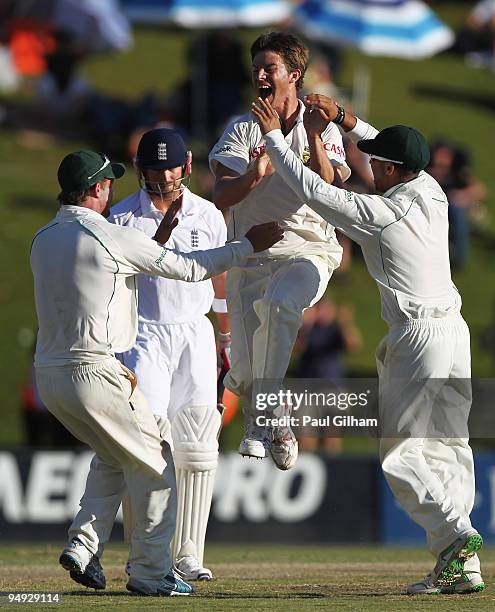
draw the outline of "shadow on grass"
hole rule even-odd
[[[193,599],[242,600],[298,600],[335,598],[336,592],[320,593],[295,592],[279,593],[262,593],[256,594],[240,592],[196,592],[192,595]],[[137,600],[141,596],[125,591],[106,591],[102,592],[85,590],[86,591],[62,591],[60,594],[66,597],[116,597],[130,597]],[[339,598],[353,597],[387,597],[401,595],[405,595],[405,593],[398,592],[348,591],[339,590],[338,594]]]
[[[208,592],[210,593],[195,592],[192,598],[213,599],[272,599],[276,600],[289,599],[322,599],[330,596],[330,594],[318,593],[291,592],[278,594],[276,593],[255,594],[230,592]],[[59,593],[66,597],[131,597],[134,599],[142,596],[135,594],[128,591],[105,591],[101,592],[86,590],[82,591],[63,591]]]

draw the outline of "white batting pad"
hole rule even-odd
[[[215,406],[195,406],[185,408],[175,415],[172,421],[172,435],[174,447],[173,455],[176,469],[178,502],[177,507],[177,522],[175,535],[172,544],[172,554],[175,559],[187,555],[192,555],[198,559],[199,563],[203,563],[205,537],[210,510],[216,469],[218,461],[218,444],[217,437],[221,424],[221,416]]]

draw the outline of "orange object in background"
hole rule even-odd
[[[46,71],[46,64],[45,55],[54,51],[56,47],[55,39],[52,32],[51,28],[28,21],[18,21],[12,27],[9,38],[9,44],[14,65],[18,73],[24,76],[39,76]]]
[[[223,426],[227,425],[235,418],[238,408],[239,402],[239,398],[235,395],[229,390],[225,389],[223,393],[222,402],[225,407],[225,410],[223,414]]]

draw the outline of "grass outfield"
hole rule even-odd
[[[130,610],[165,608],[203,610],[247,610],[253,611],[280,610],[347,610],[351,611],[416,610],[454,611],[459,610],[495,610],[495,593],[492,588],[495,571],[495,548],[482,551],[483,574],[488,588],[481,593],[471,595],[427,596],[408,596],[402,593],[407,584],[422,577],[431,564],[431,558],[424,550],[380,547],[287,547],[232,545],[208,547],[208,561],[216,577],[212,583],[200,583],[195,597],[170,599],[138,598],[127,595],[123,570],[127,549],[121,545],[112,545],[107,549],[103,562],[108,586],[106,591],[98,593],[84,589],[71,581],[67,573],[57,565],[61,545],[3,545],[0,554],[0,591],[48,592],[59,591],[63,596],[62,608],[81,610],[89,607],[109,610],[121,607]],[[5,598],[0,605],[4,609],[19,609],[19,605],[6,605]],[[60,609],[60,606],[43,605],[43,609]]]

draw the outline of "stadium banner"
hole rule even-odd
[[[287,472],[278,471],[271,460],[248,460],[233,452],[221,454],[217,474],[212,509],[207,538],[209,542],[311,543],[376,542],[379,535],[378,499],[377,492],[380,486],[378,465],[374,457],[334,458],[316,454],[301,454],[295,467]],[[78,508],[92,455],[90,451],[63,450],[19,451],[0,450],[0,540],[63,541],[67,529]],[[114,542],[123,539],[120,510],[112,536]]]
[[[491,544],[495,543],[495,453],[475,453],[475,467],[476,489],[474,508],[471,515],[472,524],[483,536],[484,541]],[[409,545],[424,545],[425,541],[424,531],[409,518],[396,502],[383,476],[380,474],[380,541],[386,544]]]

